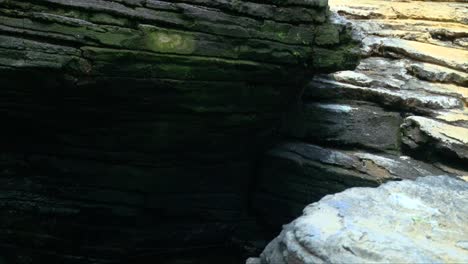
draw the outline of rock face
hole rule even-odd
[[[468,128],[446,124],[424,117],[412,116],[405,119],[405,123],[402,125],[403,135],[403,142],[409,147],[413,149],[424,148],[429,152],[429,147],[436,151],[443,152],[447,155],[451,155],[454,158],[467,161],[468,159]]]
[[[56,0],[30,1],[0,0],[0,73],[1,163],[0,243],[14,263],[47,262],[61,258],[60,263],[89,262],[98,263],[170,252],[195,246],[208,248],[223,245],[236,230],[252,222],[246,214],[255,154],[270,142],[272,131],[279,125],[280,114],[290,102],[296,101],[302,89],[305,76],[352,68],[358,61],[348,26],[330,17],[326,0],[258,1],[229,1],[199,0],[177,1],[133,0]]]
[[[387,181],[431,175],[468,175],[467,158],[468,134],[468,94],[467,73],[468,51],[463,41],[468,35],[466,2],[361,0],[330,0],[330,9],[347,18],[363,41],[361,52],[362,59],[356,69],[311,77],[304,91],[302,102],[285,119],[283,129],[285,141],[266,153],[261,165],[254,202],[254,207],[261,216],[264,222],[276,228],[298,216],[304,206],[319,199],[328,194],[342,191],[355,186],[376,186]]]
[[[372,103],[355,101],[353,102],[345,101],[341,102],[338,100],[330,103],[306,102],[298,111],[294,111],[289,114],[285,127],[291,134],[298,138],[302,138],[308,141],[327,145],[340,146],[354,146],[388,152],[394,152],[400,150],[400,126],[402,119],[400,113],[386,110]]]
[[[353,25],[360,31],[364,39],[362,54],[366,57],[355,71],[338,73],[330,77],[345,93],[362,90],[368,97],[370,101],[371,95],[374,100],[382,100],[387,107],[401,109],[409,114],[430,117],[446,123],[454,123],[459,126],[466,127],[467,73],[468,49],[459,42],[465,38],[468,30],[466,18],[468,14],[464,3],[450,2],[419,2],[415,1],[399,2],[391,2],[378,0],[372,1],[367,0],[348,2],[350,1],[333,0],[331,4],[333,10],[351,19],[360,18],[353,21]]]
[[[330,2],[333,10],[353,20],[353,25],[362,33],[364,45],[361,53],[365,57],[356,70],[341,72],[316,79],[316,83],[312,82],[311,87],[319,88],[319,93],[310,92],[310,96],[317,98],[334,96],[340,94],[348,98],[375,102],[387,108],[400,111],[406,118],[401,125],[401,130],[403,147],[409,150],[417,150],[419,158],[426,159],[432,162],[438,162],[446,157],[466,166],[466,147],[468,140],[468,115],[467,102],[468,95],[467,72],[468,51],[463,41],[468,35],[468,27],[466,3],[418,1],[394,2],[378,0],[346,1],[334,0]]]
[[[302,216],[285,226],[280,235],[269,244],[259,259],[251,259],[246,263],[273,264],[286,264],[295,263],[300,264],[325,263],[468,263],[467,245],[468,229],[465,220],[468,216],[468,182],[444,176],[422,177],[414,181],[409,180],[387,183],[377,188],[353,188],[337,194],[326,196],[321,200],[306,207]]]
[[[256,194],[255,204],[256,212],[262,216],[265,223],[275,228],[279,227],[301,213],[303,207],[311,201],[317,201],[328,194],[340,192],[354,186],[369,186],[374,187],[388,181],[407,179],[415,179],[419,177],[443,173],[443,171],[431,165],[418,161],[406,156],[398,156],[387,154],[373,154],[362,151],[346,151],[321,147],[300,142],[291,142],[280,145],[268,152],[262,163]]]
[[[357,263],[467,263],[466,238],[468,230],[462,220],[467,217],[466,204],[467,184],[450,178],[418,178],[423,176],[448,174],[462,178],[468,174],[467,160],[468,130],[467,72],[468,52],[466,44],[468,34],[466,1],[330,0],[331,9],[349,20],[363,40],[361,51],[362,60],[356,69],[314,76],[308,84],[302,97],[303,102],[287,115],[283,128],[286,140],[265,154],[260,170],[253,206],[265,224],[275,228],[299,216],[303,207],[327,195],[358,186],[377,186],[388,181],[406,179],[417,180],[385,184],[377,189],[352,189],[333,196],[328,196],[306,208],[303,216],[284,228],[283,232],[265,250],[260,259],[249,259],[248,264]]]

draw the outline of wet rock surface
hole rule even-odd
[[[377,188],[352,188],[340,193],[326,196],[318,202],[311,204],[304,209],[303,215],[284,227],[280,235],[267,246],[259,259],[250,259],[247,263],[271,264],[304,263],[464,263],[468,261],[466,250],[468,230],[464,221],[468,216],[468,183],[462,180],[445,176],[420,177],[414,181],[407,180],[387,183]]]

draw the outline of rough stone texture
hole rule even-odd
[[[371,57],[362,60],[356,71],[348,71],[340,72],[326,76],[318,76],[309,84],[310,90],[306,91],[305,98],[309,100],[324,99],[332,99],[338,96],[351,99],[358,100],[370,101],[388,108],[404,112],[415,112],[422,115],[435,116],[446,111],[459,111],[462,115],[466,115],[465,104],[468,89],[464,87],[453,84],[430,82],[413,77],[406,69],[413,64],[410,60],[404,59],[400,60],[378,57]]]
[[[468,86],[468,74],[460,71],[450,69],[445,67],[427,63],[414,63],[409,65],[407,69],[410,73],[420,79],[433,82],[447,83],[451,83],[456,84],[462,86]]]
[[[309,86],[321,88],[317,93],[310,92],[309,97],[321,98],[339,95],[377,103],[396,110],[438,119],[459,126],[466,127],[468,122],[466,105],[468,92],[466,80],[468,53],[466,47],[457,45],[457,41],[467,36],[468,28],[466,18],[468,14],[464,3],[449,3],[442,1],[436,2],[404,1],[361,0],[355,1],[330,0],[331,9],[349,18],[353,25],[361,34],[364,44],[360,52],[365,58],[355,71],[338,73],[318,78]]]
[[[306,103],[297,111],[292,111],[289,115],[285,124],[286,132],[297,138],[300,138],[308,142],[342,147],[346,146],[351,147],[358,147],[378,150],[388,152],[394,152],[399,150],[400,144],[400,124],[403,122],[399,112],[395,112],[387,111],[373,104],[367,102],[351,101],[332,101],[324,103]]]
[[[338,194],[327,196],[321,200],[306,207],[302,216],[285,226],[281,234],[270,243],[262,254],[260,259],[251,259],[247,263],[275,264],[350,263],[468,263],[467,245],[468,227],[465,221],[468,217],[468,182],[444,176],[421,177],[414,181],[409,180],[387,183],[377,188],[353,188]]]
[[[362,59],[356,69],[313,76],[304,91],[301,104],[296,107],[286,116],[283,131],[288,139],[297,142],[280,146],[267,153],[261,166],[261,175],[258,181],[259,195],[255,196],[256,207],[266,223],[277,225],[289,221],[298,214],[304,205],[316,201],[327,194],[341,191],[352,186],[375,186],[387,180],[411,177],[445,174],[457,176],[468,175],[466,156],[468,137],[468,89],[466,78],[468,55],[466,47],[458,44],[468,35],[466,3],[437,1],[330,0],[330,8],[348,19],[356,30],[355,34],[363,39],[361,50]]]
[[[397,142],[403,142],[402,149],[396,149],[395,155],[409,155],[436,165],[448,173],[459,175],[468,174],[466,163],[466,143],[468,139],[468,96],[467,71],[468,51],[466,47],[458,43],[468,35],[466,3],[462,2],[404,1],[358,0],[354,1],[332,0],[330,4],[332,10],[348,18],[363,40],[361,54],[364,58],[355,70],[315,76],[309,83],[304,93],[303,99],[306,105],[317,104],[325,105],[335,104],[338,97],[342,105],[352,106],[354,102],[370,102],[382,108],[382,113],[378,111],[379,116],[398,113],[405,118],[395,121],[401,123],[390,125],[392,131],[400,125]],[[308,121],[330,131],[335,131],[337,127],[345,128],[340,133],[351,131],[362,131],[360,136],[350,138],[342,137],[337,145],[334,140],[329,141],[306,138],[299,136],[295,136],[312,143],[317,142],[325,146],[340,147],[370,148],[379,151],[389,151],[382,146],[372,148],[373,140],[364,140],[367,134],[380,138],[385,134],[380,133],[379,126],[368,126],[369,122],[355,122],[357,116],[371,116],[367,107],[355,108],[352,115],[341,115],[332,121],[324,115],[320,116],[325,122]],[[375,140],[383,144],[387,142],[381,139]],[[357,139],[361,139],[359,144],[355,144]]]
[[[356,43],[351,38],[348,26],[329,17],[327,0],[254,1],[196,0],[172,1],[138,0],[54,0],[30,1],[0,0],[0,80],[1,158],[0,247],[6,251],[10,262],[85,263],[103,263],[130,258],[129,263],[149,255],[179,254],[180,249],[223,247],[233,234],[253,221],[246,214],[255,154],[270,143],[272,131],[279,125],[280,112],[300,95],[305,75],[353,67],[357,62]]]
[[[406,156],[397,156],[386,154],[373,154],[362,151],[347,151],[325,148],[314,145],[298,142],[282,143],[267,153],[262,163],[256,191],[254,207],[257,213],[262,216],[265,223],[273,227],[278,227],[299,215],[303,207],[312,201],[317,201],[327,194],[340,192],[352,187],[361,186],[375,186],[391,180],[412,179],[423,176],[441,174],[443,171],[429,164],[415,160]]]
[[[314,76],[306,87],[300,104],[287,115],[283,131],[288,138],[295,142],[279,145],[266,154],[260,169],[261,173],[257,183],[259,192],[255,197],[255,207],[265,223],[277,227],[299,215],[304,205],[317,201],[327,194],[339,192],[351,187],[376,186],[387,181],[431,175],[457,176],[462,179],[468,175],[466,156],[468,141],[468,96],[467,71],[468,53],[466,42],[468,34],[466,1],[398,1],[376,0],[330,0],[330,9],[347,18],[363,41],[361,52],[362,59],[356,69]],[[328,240],[326,245],[314,239],[320,239],[308,225],[299,231],[293,222],[265,251],[262,258],[251,258],[250,263],[349,263],[382,262],[392,263],[407,262],[439,262],[438,246],[427,247],[428,252],[422,254],[414,248],[411,240],[402,239],[402,247],[386,240],[378,240],[379,228],[372,235],[368,250],[365,244],[357,244],[361,238],[366,243],[359,233],[347,235],[348,229]],[[367,194],[362,194],[362,204],[350,211],[364,214],[365,219],[355,225],[368,224],[367,216],[379,215],[362,206],[373,202]],[[326,212],[309,220],[322,224],[333,224],[334,215]],[[341,234],[345,235],[343,239],[357,239],[341,246]],[[429,203],[433,201],[432,195],[422,193]],[[426,218],[415,218],[416,223],[427,223]],[[393,214],[382,202],[383,213]],[[342,202],[347,204],[355,201],[343,198]],[[386,230],[392,238],[393,226]],[[448,197],[446,192],[441,199],[459,199]],[[441,202],[438,206],[444,210],[446,205]],[[401,213],[405,218],[412,219],[408,214]],[[451,241],[453,249],[458,241]],[[406,251],[413,254],[406,259]],[[415,208],[415,214],[419,213],[419,208]],[[371,195],[375,190],[368,189]],[[401,212],[395,209],[395,215]],[[456,219],[455,224],[462,223]]]
[[[468,161],[468,128],[461,127],[450,125],[428,118],[415,116],[412,116],[405,119],[402,129],[403,136],[402,140],[405,145],[412,149],[417,149],[424,155],[430,155],[431,152],[440,152],[438,153],[448,155],[452,158],[458,159],[465,162]]]

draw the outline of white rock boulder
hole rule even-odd
[[[468,183],[462,180],[443,176],[417,178],[415,181],[408,180],[387,183],[377,188],[352,188],[338,194],[326,196],[320,201],[306,207],[302,216],[284,227],[280,235],[269,244],[258,259],[249,259],[247,263],[276,264],[348,263],[468,263],[468,226],[466,222],[468,218]]]

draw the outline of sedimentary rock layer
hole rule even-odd
[[[277,226],[298,216],[303,206],[319,199],[329,193],[335,193],[354,186],[376,186],[384,181],[443,174],[458,176],[468,175],[467,150],[468,139],[467,76],[468,51],[465,42],[468,35],[466,2],[445,1],[330,0],[330,9],[347,18],[364,41],[361,50],[362,59],[356,69],[327,74],[312,76],[305,89],[302,98],[303,103],[293,109],[286,117],[282,131],[291,143],[279,145],[265,155],[257,185],[259,189],[255,203],[265,222]]]
[[[0,117],[2,121],[1,191],[2,195],[0,229],[2,233],[1,248],[7,249],[13,262],[26,258],[48,262],[63,258],[61,262],[106,262],[169,252],[191,247],[215,247],[224,245],[235,231],[250,221],[245,215],[255,153],[267,145],[285,107],[299,96],[305,75],[348,68],[355,66],[357,57],[348,27],[329,18],[327,2],[322,0],[260,1],[227,1],[193,0],[174,1],[132,0],[107,1],[101,0],[54,0],[28,1],[0,0]]]
[[[265,223],[273,227],[279,227],[299,214],[310,201],[317,201],[328,194],[340,192],[355,186],[377,186],[388,181],[407,179],[413,179],[424,176],[441,174],[443,171],[431,165],[413,159],[407,156],[398,156],[387,154],[374,154],[363,151],[347,151],[336,149],[325,148],[315,145],[298,142],[287,142],[279,145],[267,153],[262,163],[262,169],[259,176],[255,199],[254,207],[258,214],[262,216]]]
[[[348,2],[337,0],[332,2],[332,9],[351,19],[364,38],[364,44],[361,54],[366,57],[355,71],[347,71],[338,73],[319,79],[317,85],[310,84],[319,88],[319,93],[309,93],[311,97],[333,96],[339,94],[352,99],[372,101],[395,111],[399,111],[407,118],[401,128],[403,146],[409,150],[420,150],[412,153],[420,158],[436,162],[446,158],[466,169],[466,144],[468,140],[467,83],[467,67],[468,55],[467,46],[463,43],[468,35],[466,3],[456,1],[450,2],[430,2],[412,1],[406,2],[366,1],[368,0]]]

